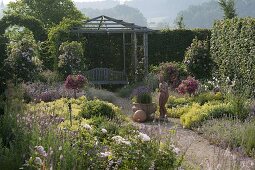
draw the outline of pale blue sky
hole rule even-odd
[[[76,2],[85,2],[88,1],[86,2],[91,1],[105,1],[103,0],[73,0]],[[11,1],[16,1],[14,0],[3,0],[4,4],[6,4]],[[118,1],[122,2],[129,1],[131,0],[115,0]],[[2,0],[0,0],[1,3]]]

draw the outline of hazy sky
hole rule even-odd
[[[78,2],[83,2],[96,1],[105,1],[103,0],[72,0]],[[3,0],[4,4],[6,4],[11,1],[16,1],[14,0]],[[129,0],[117,0],[115,1],[120,1],[122,3],[126,1],[131,1]],[[2,0],[0,0],[1,3]]]

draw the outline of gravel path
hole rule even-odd
[[[191,130],[182,128],[180,124],[179,119],[169,119],[165,122],[149,122],[140,124],[138,123],[133,123],[137,126],[144,132],[150,135],[163,140],[171,140],[176,147],[180,149],[181,154],[184,154],[184,160],[183,167],[184,169],[213,170],[255,170],[255,160],[247,157],[243,157],[239,155],[228,150],[229,149],[225,150],[217,146],[212,145],[204,138],[195,132]],[[121,107],[124,113],[130,115],[132,114],[131,110],[132,106],[130,100],[116,97],[113,103]]]
[[[140,128],[140,130],[155,138],[165,140],[169,140],[180,150],[180,154],[184,154],[183,169],[198,170],[255,170],[255,160],[247,157],[243,157],[235,153],[222,149],[219,147],[212,145],[205,139],[194,131],[182,128],[180,124],[179,119],[170,119],[165,122],[156,122],[158,121],[143,123],[133,123]],[[107,96],[105,100],[110,99],[112,103],[120,107],[124,113],[131,116],[132,114],[132,105],[130,100],[118,97],[112,92],[104,91],[103,97]],[[96,94],[100,95],[100,90],[93,89],[92,94]]]

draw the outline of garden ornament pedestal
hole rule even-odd
[[[151,120],[153,119],[153,115],[156,111],[157,110],[157,106],[156,103],[143,104],[141,103],[133,103],[133,105],[132,109],[134,113],[139,110],[143,110],[146,114],[146,118],[147,116],[146,120]]]

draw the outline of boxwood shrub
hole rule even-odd
[[[98,100],[93,100],[86,102],[84,106],[80,112],[80,115],[84,118],[100,117],[100,116],[111,119],[116,118],[118,113],[120,113],[118,109],[113,105],[109,103],[102,101]]]

